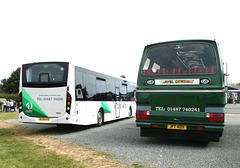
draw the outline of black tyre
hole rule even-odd
[[[104,121],[103,120],[103,112],[100,108],[97,115],[97,126],[102,126]]]
[[[130,105],[129,112],[129,118],[133,117],[132,116],[132,109]]]

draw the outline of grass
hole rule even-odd
[[[143,168],[145,167],[139,164],[133,164],[131,165],[135,168]]]
[[[50,138],[38,136],[32,136],[30,139],[25,137],[25,135],[32,134],[27,132],[22,128],[15,126],[9,126],[12,124],[7,124],[1,121],[2,120],[18,119],[18,112],[10,112],[8,113],[4,112],[0,112],[0,168],[30,168],[34,167],[39,168],[80,168],[88,166],[89,167],[99,167],[104,165],[104,167],[126,167],[105,157],[107,154],[100,153],[93,150],[89,148],[86,151],[86,148],[78,147],[58,141],[54,141]],[[48,145],[44,145],[45,143],[50,144],[51,148],[50,149]],[[135,168],[140,168],[137,164],[137,166],[134,165]],[[74,153],[79,153],[79,155],[74,155]],[[61,146],[60,151],[58,148]],[[74,150],[73,155],[71,154]]]
[[[84,165],[68,157],[60,156],[58,155],[54,152],[47,150],[45,147],[33,144],[33,142],[32,142],[14,134],[12,130],[6,129],[0,129],[0,167],[3,168],[22,168],[22,167],[26,168],[30,167],[49,168],[80,168],[84,167]]]
[[[18,115],[19,115],[18,111],[16,112],[0,112],[0,120],[7,120],[14,119],[18,119]]]
[[[66,157],[58,155],[54,152],[48,150],[44,147],[42,146],[36,145],[32,142],[14,134],[12,130],[0,128],[0,167],[3,168],[22,168],[22,167],[26,168],[30,168],[34,167],[38,168],[80,168],[84,167],[84,165],[74,160],[69,157]],[[3,120],[18,119],[18,112],[0,112],[0,120]]]

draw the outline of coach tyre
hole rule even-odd
[[[99,109],[97,116],[97,126],[102,126],[103,122],[103,113],[102,109]]]
[[[129,112],[129,117],[127,118],[131,118],[132,116],[132,107],[130,105]]]

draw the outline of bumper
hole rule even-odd
[[[140,135],[146,137],[158,137],[174,139],[185,139],[201,141],[213,141],[217,142],[219,141],[219,137],[221,137],[224,129],[224,124],[220,125],[206,125],[198,124],[170,123],[158,123],[140,122],[136,122],[137,127],[141,127],[141,130]],[[170,129],[167,128],[168,125],[173,125],[186,126],[186,130]]]
[[[34,123],[51,124],[70,124],[74,123],[75,119],[75,117],[71,116],[70,115],[66,113],[62,116],[57,118],[46,118],[34,117],[30,117],[26,116],[22,111],[20,114],[19,112],[19,122],[28,123]]]

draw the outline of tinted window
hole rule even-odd
[[[114,101],[118,100],[125,101],[134,101],[134,93],[136,86],[133,84],[128,83],[130,82],[123,82],[122,80],[118,79],[105,75],[88,70],[77,67],[75,67],[75,84],[76,100],[79,101]]]
[[[63,86],[67,84],[67,77],[68,67],[68,63],[37,63],[33,64],[27,64],[23,65],[23,86],[47,86],[45,87],[52,86]]]
[[[148,49],[144,57],[142,68],[142,73],[145,75],[163,75],[170,74],[174,75],[187,74],[191,75],[194,74],[212,74],[217,72],[218,68],[216,60],[216,56],[213,48],[211,45],[202,43],[178,43],[180,44],[162,45],[156,46]]]

